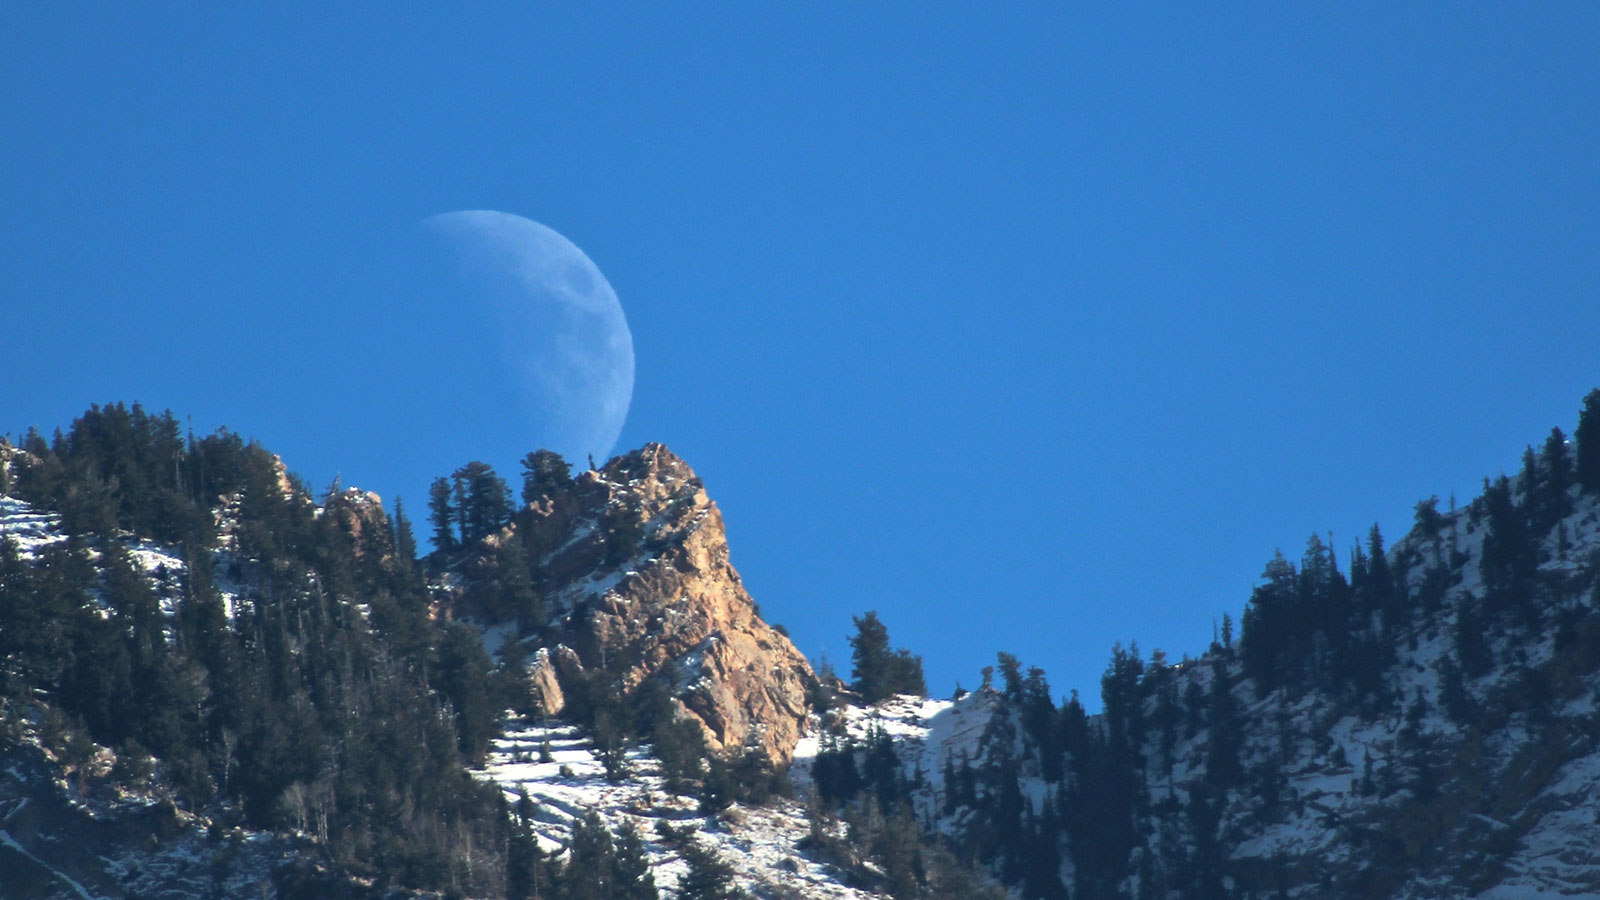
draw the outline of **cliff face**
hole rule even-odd
[[[757,747],[776,763],[787,763],[805,727],[808,691],[816,679],[809,665],[785,635],[763,621],[731,562],[721,513],[689,465],[660,444],[650,444],[553,488],[525,509],[500,540],[521,540],[551,615],[559,648],[534,657],[534,683],[551,712],[559,709],[559,681],[580,667],[618,672],[626,689],[675,666],[680,704],[701,723],[715,748]]]

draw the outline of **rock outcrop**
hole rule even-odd
[[[731,562],[721,514],[688,464],[660,444],[652,444],[549,488],[518,514],[515,524],[497,539],[520,539],[554,626],[555,651],[534,657],[533,682],[547,704],[561,696],[559,679],[569,677],[575,661],[587,669],[603,668],[619,676],[625,690],[661,673],[673,673],[681,706],[701,723],[713,748],[758,748],[776,763],[787,764],[805,727],[809,692],[816,678],[806,660],[783,633],[764,622]]]

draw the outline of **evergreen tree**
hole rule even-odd
[[[732,868],[718,856],[714,850],[691,838],[682,843],[681,854],[688,868],[679,885],[678,900],[747,900],[749,895],[737,886]]]
[[[1182,695],[1184,711],[1184,736],[1190,740],[1196,736],[1205,723],[1206,706],[1204,693],[1196,678],[1188,678]]]
[[[429,491],[429,520],[432,526],[432,542],[437,550],[447,552],[453,550],[458,545],[454,528],[455,512],[452,500],[452,488],[449,479],[441,476],[431,483]]]
[[[534,587],[530,567],[519,535],[513,535],[510,539],[503,542],[496,551],[498,573],[497,580],[499,591],[498,604],[502,615],[516,619],[521,634],[532,634],[543,630],[549,622],[543,596]]]
[[[1367,549],[1367,565],[1361,595],[1365,599],[1364,609],[1369,613],[1379,613],[1383,615],[1383,624],[1386,630],[1391,630],[1399,624],[1401,606],[1396,602],[1398,593],[1393,572],[1389,565],[1384,540],[1378,525],[1374,523],[1369,531]]]
[[[927,692],[921,656],[913,654],[905,648],[896,648],[890,660],[890,677],[895,693],[926,697]]]
[[[494,694],[494,681],[489,677],[495,666],[483,647],[481,639],[471,627],[459,624],[448,626],[440,643],[433,675],[436,687],[449,701],[454,711],[460,750],[469,760],[481,761],[499,724],[499,716],[502,705]]]
[[[852,618],[858,632],[849,639],[852,649],[852,689],[861,695],[863,702],[872,704],[899,693],[925,695],[926,689],[922,668],[921,658],[904,649],[891,650],[887,629],[879,619],[875,611],[869,611],[862,616]]]
[[[1226,848],[1218,838],[1218,831],[1223,797],[1202,787],[1191,792],[1186,809],[1186,822],[1191,850],[1187,868],[1189,884],[1183,896],[1197,900],[1227,900],[1228,895],[1223,882],[1223,869],[1227,854]]]
[[[1298,599],[1299,576],[1292,564],[1279,551],[1267,565],[1262,575],[1263,583],[1255,588],[1243,615],[1240,656],[1246,675],[1253,679],[1263,694],[1292,679],[1296,668],[1293,655],[1301,649],[1296,633],[1303,625]]]
[[[1232,692],[1226,667],[1215,660],[1212,666],[1213,675],[1208,704],[1208,739],[1205,762],[1207,782],[1220,788],[1226,788],[1239,784],[1243,777],[1240,755],[1243,741],[1243,728]]]
[[[568,855],[561,879],[561,900],[613,900],[618,896],[615,882],[617,863],[614,845],[609,831],[597,813],[592,810],[574,824],[568,849]]]
[[[635,492],[623,492],[615,503],[609,504],[602,513],[600,525],[606,541],[606,555],[605,560],[608,565],[617,565],[629,560],[637,553],[645,535],[645,519],[641,499]]]
[[[1575,481],[1574,466],[1566,438],[1560,428],[1553,428],[1544,443],[1540,457],[1542,479],[1539,489],[1539,500],[1537,506],[1539,522],[1535,530],[1541,534],[1572,512],[1572,504],[1569,491]]]
[[[523,477],[523,485],[521,497],[524,504],[532,504],[541,497],[567,484],[571,479],[569,464],[557,453],[546,449],[540,449],[526,455],[521,462]]]
[[[511,490],[488,464],[480,461],[471,461],[452,473],[452,491],[456,521],[462,544],[468,546],[497,531],[509,521],[512,509]]]
[[[1469,591],[1457,601],[1453,634],[1455,655],[1463,672],[1470,678],[1477,678],[1488,673],[1494,663],[1484,631],[1485,624],[1479,612],[1479,604]]]
[[[1420,538],[1436,539],[1437,534],[1443,526],[1444,520],[1438,509],[1439,498],[1435,495],[1418,502],[1414,508],[1414,525],[1413,534]]]
[[[1600,492],[1600,387],[1590,391],[1585,397],[1574,437],[1576,444],[1575,474],[1584,491],[1590,493]]]
[[[1013,702],[1021,702],[1023,694],[1023,686],[1020,661],[1015,655],[1001,650],[997,655],[997,663],[1002,679],[1002,694],[1009,700]]]
[[[848,738],[841,740],[832,734],[825,734],[813,767],[813,781],[820,796],[831,803],[841,802],[853,796],[865,785],[857,766],[855,746]]]
[[[405,513],[403,501],[397,497],[395,503],[395,508],[392,525],[394,532],[395,550],[402,564],[409,566],[414,562],[417,556],[417,545],[411,522]]]
[[[1116,764],[1134,768],[1142,767],[1142,749],[1144,735],[1144,698],[1140,688],[1140,679],[1144,672],[1143,665],[1137,654],[1137,646],[1129,651],[1118,644],[1113,648],[1111,661],[1101,679],[1106,739],[1110,757]]]
[[[659,900],[659,893],[653,877],[644,841],[632,820],[627,820],[617,838],[613,879],[615,900]]]
[[[1538,538],[1531,530],[1526,519],[1516,507],[1509,480],[1503,475],[1488,483],[1481,498],[1486,528],[1480,559],[1480,569],[1483,579],[1485,609],[1492,613],[1515,611],[1527,618],[1537,618],[1533,584],[1538,564]]]
[[[1474,720],[1477,714],[1476,704],[1465,689],[1463,673],[1460,666],[1447,654],[1436,664],[1440,677],[1440,686],[1439,693],[1440,703],[1454,722],[1461,724],[1468,724]]]
[[[872,837],[871,848],[884,873],[884,888],[890,896],[898,899],[919,897],[926,876],[919,830],[908,804],[898,808],[894,814],[887,817],[881,829]]]
[[[551,881],[549,865],[525,816],[513,829],[509,843],[506,873],[506,900],[537,900],[547,896]]]
[[[546,896],[531,835],[516,836],[498,791],[465,775],[457,723],[470,735],[498,712],[486,675],[490,666],[475,635],[460,643],[426,617],[427,599],[401,509],[393,525],[352,530],[345,515],[317,516],[304,486],[267,450],[225,431],[184,442],[173,419],[119,406],[93,409],[51,444],[35,433],[28,442],[39,454],[25,479],[33,501],[93,531],[36,551],[31,563],[0,537],[0,693],[45,718],[80,723],[72,746],[119,745],[119,778],[139,780],[152,752],[177,804],[193,808],[220,794],[247,827],[297,830],[322,847],[333,866],[383,873],[398,887],[489,895],[522,878],[519,897]],[[140,571],[118,539],[123,531],[180,545],[186,550],[181,576]],[[225,605],[211,568],[222,559],[242,591]],[[210,511],[219,505],[233,543],[225,557],[214,553],[220,539]],[[510,859],[519,853],[524,865],[514,879]],[[371,618],[354,613],[364,603]]]

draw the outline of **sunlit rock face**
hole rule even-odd
[[[780,765],[788,762],[805,727],[809,689],[816,679],[808,663],[787,637],[763,620],[732,564],[721,514],[690,466],[660,444],[649,444],[551,489],[520,512],[515,523],[499,539],[521,539],[556,628],[549,643],[556,649],[533,657],[534,682],[542,697],[560,698],[560,682],[571,677],[576,663],[588,671],[600,666],[618,675],[628,690],[656,674],[672,670],[679,704],[702,724],[713,748],[756,748]]]

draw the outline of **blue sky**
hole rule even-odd
[[[507,5],[357,15],[338,5],[285,10],[197,4],[140,11],[16,4],[0,13],[0,432],[63,425],[91,402],[135,400],[258,437],[316,486],[341,478],[422,505],[427,480],[475,457],[513,474],[516,458],[537,445],[490,317],[470,300],[417,290],[423,218],[456,209],[500,209],[547,223],[581,247],[615,286],[634,336],[638,380],[618,449],[660,440],[691,461],[725,511],[736,563],[769,619],[785,623],[804,652],[846,664],[851,614],[878,609],[895,640],[925,655],[932,690],[944,694],[1006,649],[1092,697],[1113,641],[1198,653],[1224,610],[1236,614],[1275,547],[1296,556],[1313,530],[1346,547],[1376,521],[1397,538],[1422,496],[1469,496],[1556,424],[1570,431],[1582,395],[1600,381],[1600,13],[1590,4],[1339,5],[1318,5],[681,5],[596,11]]]

